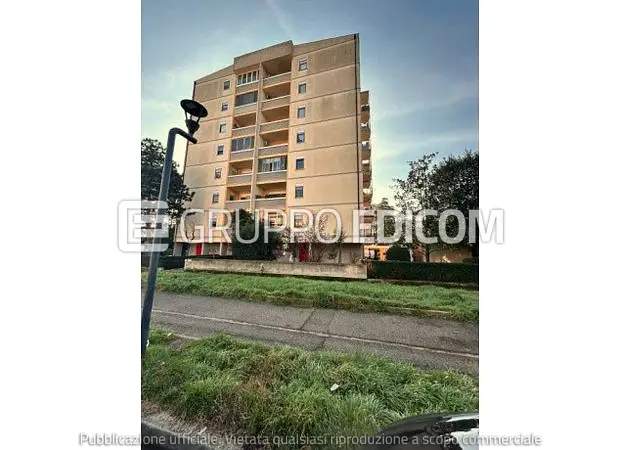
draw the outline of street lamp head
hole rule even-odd
[[[192,137],[199,128],[199,123],[200,119],[206,117],[208,114],[207,109],[201,104],[193,100],[185,99],[180,102],[181,106],[185,112],[186,119],[185,122],[189,133]]]

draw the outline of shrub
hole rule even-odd
[[[187,260],[187,258],[196,259],[233,259],[233,256],[231,255],[208,254],[207,254],[205,255],[191,255],[186,257]]]
[[[165,270],[176,269],[180,269],[184,268],[185,256],[161,256],[159,262],[159,266]]]
[[[394,246],[389,247],[386,253],[386,259],[390,261],[405,261],[410,262],[411,260],[409,249],[405,247],[397,245],[392,245]]]
[[[258,239],[252,243],[246,244],[238,240],[238,236],[245,240],[250,240],[256,235],[256,230],[254,218],[250,214],[243,210],[236,210],[236,216],[239,221],[239,236],[234,235],[232,241],[232,254],[234,259],[249,260],[276,260],[275,251],[281,243],[280,234],[269,233],[267,241],[265,243],[265,228],[259,224],[258,229]]]
[[[466,258],[462,260],[462,263],[467,264],[478,264],[479,262],[478,258]]]
[[[161,254],[159,260],[158,267],[162,268],[165,270],[183,268],[185,256],[170,256]],[[141,253],[141,267],[148,268],[150,263],[150,253]]]
[[[479,266],[475,264],[447,263],[425,263],[394,261],[371,261],[370,265],[369,278],[390,279],[414,281],[427,281],[444,282],[467,283],[478,283],[478,274]]]

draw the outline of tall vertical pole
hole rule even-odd
[[[141,328],[141,357],[144,358],[148,338],[157,274],[158,265],[160,256],[160,251],[151,251],[149,265],[148,278],[142,313]],[[168,198],[169,185],[172,169],[174,147],[176,134],[179,130],[174,128],[169,131],[164,165],[160,187],[158,202],[166,202]],[[166,211],[163,209],[157,209],[157,216],[163,215]],[[156,221],[156,229],[164,225],[157,219]],[[156,244],[155,236],[152,243]]]

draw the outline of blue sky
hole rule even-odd
[[[392,198],[390,186],[394,177],[404,177],[408,171],[406,162],[429,152],[439,152],[442,156],[461,152],[467,148],[478,150],[478,2],[470,0],[398,0],[379,1],[357,0],[226,0],[142,0],[142,136],[158,139],[164,143],[168,128],[183,125],[183,115],[178,103],[183,98],[191,98],[193,80],[231,64],[233,57],[290,39],[297,44],[356,32],[360,33],[361,69],[361,89],[370,90],[374,202],[384,197]],[[179,142],[175,159],[182,165],[185,145]]]

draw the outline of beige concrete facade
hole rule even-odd
[[[198,143],[188,145],[184,176],[185,183],[195,194],[190,207],[200,209],[233,209],[261,210],[265,208],[305,208],[315,211],[331,207],[340,213],[349,254],[362,256],[362,245],[352,242],[353,210],[369,207],[372,194],[371,179],[370,112],[368,91],[360,90],[359,35],[347,35],[299,45],[289,41],[234,58],[232,65],[196,80],[194,88],[194,99],[205,105],[209,113],[196,134]],[[224,238],[218,237],[198,247],[204,255],[216,248],[230,248],[218,243]],[[205,214],[202,225],[208,227],[208,219]],[[334,227],[335,221],[330,219],[328,229]],[[194,253],[197,246],[193,243],[189,253]]]

